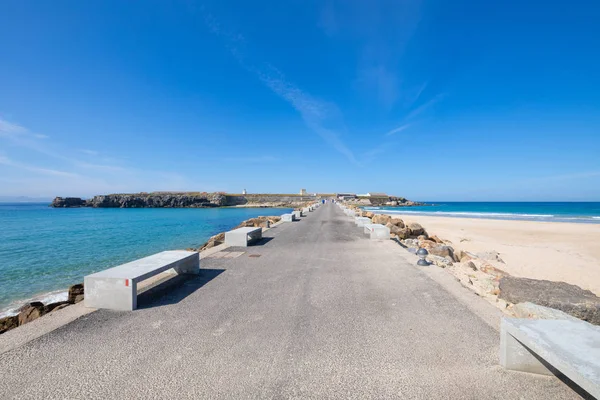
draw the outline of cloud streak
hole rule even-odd
[[[344,156],[353,164],[359,165],[354,153],[343,141],[341,135],[346,129],[341,112],[335,104],[319,100],[287,80],[282,72],[267,62],[250,62],[248,55],[244,48],[246,44],[245,36],[224,29],[214,16],[203,9],[205,23],[211,32],[224,40],[226,46],[232,55],[240,64],[245,69],[252,73],[272,91],[282,99],[289,103],[300,115],[308,128],[318,135],[335,150]]]
[[[79,177],[79,175],[74,173],[52,169],[44,168],[39,167],[28,164],[16,162],[4,156],[0,156],[0,165],[3,165],[24,170],[40,174],[56,176],[63,177]]]

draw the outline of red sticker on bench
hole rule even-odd
[[[129,286],[129,279],[126,279],[125,282],[125,286]]]

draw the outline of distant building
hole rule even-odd
[[[341,200],[353,199],[357,197],[357,195],[353,193],[338,193],[337,192],[336,197]]]
[[[246,189],[243,189],[242,194],[244,195],[248,194],[247,193]]]
[[[357,195],[360,197],[376,197],[380,198],[385,197],[389,197],[386,193],[370,192],[369,193]]]
[[[300,191],[300,195],[305,196],[307,195],[306,189],[301,189]]]

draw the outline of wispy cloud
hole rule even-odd
[[[12,160],[5,156],[0,156],[0,164],[3,165],[28,171],[40,174],[57,176],[66,177],[78,177],[79,175],[74,173],[52,169],[45,168],[39,167],[33,165],[17,162]]]
[[[409,128],[412,125],[409,123],[407,124],[405,124],[391,130],[386,133],[385,136],[391,136],[395,134],[403,131]]]
[[[430,108],[441,100],[445,97],[445,93],[440,93],[435,96],[423,104],[419,106],[410,112],[405,118],[405,120],[409,120],[421,114]]]
[[[281,98],[289,103],[301,116],[307,127],[318,135],[335,150],[346,157],[353,164],[359,164],[351,149],[344,142],[341,136],[346,129],[341,112],[335,104],[318,99],[287,80],[282,72],[266,61],[251,62],[248,54],[245,50],[246,40],[243,35],[225,29],[212,14],[203,9],[205,22],[211,32],[224,40],[226,46],[232,55],[240,64],[245,69],[252,73],[271,90]]]

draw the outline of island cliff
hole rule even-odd
[[[335,197],[333,194],[302,195],[296,194],[229,194],[218,192],[213,193],[199,192],[159,192],[147,193],[143,192],[134,194],[119,194],[99,195],[87,200],[73,197],[56,197],[49,206],[57,208],[73,208],[82,207],[105,208],[200,208],[223,207],[296,207],[308,202]],[[397,206],[406,206],[421,205],[421,203],[413,202],[401,197],[391,196],[387,197],[367,198],[357,199],[357,203],[367,206],[382,206],[386,205]]]

